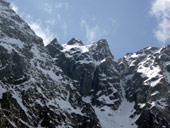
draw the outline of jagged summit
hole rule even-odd
[[[57,39],[58,38],[55,38],[45,47],[53,46],[55,48],[62,50],[63,48],[61,44],[60,45]]]
[[[100,45],[109,46],[107,40],[105,39],[100,39],[97,43],[97,45],[102,46]]]
[[[76,44],[80,45],[84,45],[82,41],[74,38],[73,38],[66,44],[68,45],[72,45]]]
[[[57,38],[55,38],[49,43],[53,44],[58,43],[58,42]]]
[[[99,60],[103,60],[105,58],[109,58],[114,59],[114,58],[110,50],[108,43],[105,39],[103,39],[99,40],[98,42],[96,42],[89,46],[89,49],[92,53],[95,58],[95,59],[99,61]]]
[[[52,57],[54,57],[60,54],[60,50],[63,50],[63,48],[61,44],[59,44],[57,39],[55,38],[45,47],[51,52],[49,52]]]

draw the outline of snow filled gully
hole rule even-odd
[[[137,128],[137,125],[135,123],[139,116],[136,116],[132,118],[129,117],[134,113],[135,109],[134,108],[135,103],[132,103],[128,102],[126,98],[125,97],[125,93],[123,88],[124,84],[121,80],[121,85],[122,93],[123,97],[121,105],[120,105],[118,110],[114,111],[111,108],[106,106],[101,108],[95,107],[94,108],[94,109],[99,120],[102,127],[103,128]]]

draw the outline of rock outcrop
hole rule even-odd
[[[135,53],[128,54],[119,61],[119,68],[124,79],[126,84],[125,85],[126,96],[128,100],[135,103],[136,114],[140,115],[140,116],[136,123],[137,123],[139,128],[147,128],[164,127],[169,128],[170,126],[169,122],[170,120],[170,115],[169,117],[170,111],[170,101],[169,103],[170,95],[170,80],[169,65],[170,59],[169,54],[170,56],[170,47],[169,45],[163,48],[149,47],[148,47],[141,50]]]

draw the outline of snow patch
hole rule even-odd
[[[140,108],[142,108],[147,104],[143,103],[138,103],[139,107]]]
[[[86,47],[88,46],[83,46],[78,44],[70,45],[64,44],[62,45],[64,49],[63,48],[62,52],[70,51],[72,48],[76,48],[80,50],[81,50],[82,53],[89,52],[88,48]]]
[[[129,117],[134,113],[134,107],[135,103],[131,103],[126,100],[125,95],[124,88],[123,88],[125,84],[122,80],[121,82],[122,96],[123,100],[121,104],[120,105],[118,110],[113,110],[109,107],[107,106],[101,107],[103,108],[93,107],[99,120],[102,127],[103,128],[137,128],[137,124],[136,126],[135,122],[138,118],[139,116],[140,115],[136,116],[135,116],[132,118]]]
[[[22,99],[18,94],[16,91],[12,96],[14,98],[15,98],[19,106],[20,106],[27,116],[31,118],[29,114],[28,115],[28,110],[25,106],[22,101]]]
[[[82,100],[86,103],[91,103],[92,101],[91,102],[91,97],[89,96],[85,97],[82,97]]]
[[[155,106],[156,107],[164,110],[164,108],[165,110],[168,105],[166,102],[166,99],[164,98],[162,98],[156,101],[151,102],[150,105],[151,103],[151,108]]]
[[[160,91],[155,91],[155,92],[150,95],[153,96],[154,96],[158,94],[159,92]]]
[[[49,101],[48,105],[52,105],[56,106],[56,104],[58,104],[62,110],[63,110],[69,113],[69,114],[74,113],[81,115],[84,115],[79,108],[73,108],[69,101],[67,100],[69,99],[65,100],[56,98],[54,101],[54,103],[51,101]]]
[[[125,100],[121,103],[121,104],[118,110],[115,111],[111,109],[112,108],[106,106],[101,108],[94,107],[94,109],[99,120],[101,124],[102,128],[137,128],[136,124],[135,123],[135,122],[138,118],[138,116],[133,117],[135,118],[130,118],[130,115],[132,115],[134,111],[134,103],[130,103]]]

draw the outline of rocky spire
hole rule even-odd
[[[110,50],[107,40],[103,39],[99,40],[99,41],[92,44],[89,49],[90,49],[91,52],[95,59],[95,60],[99,61],[97,60],[103,60],[104,58],[108,58],[108,57],[112,59],[114,59],[114,58]]]
[[[53,57],[54,57],[59,54],[60,54],[62,49],[63,49],[62,45],[59,44],[57,39],[55,37],[46,47],[49,52],[49,54]]]
[[[82,41],[74,38],[73,38],[66,44],[70,45],[79,44],[80,45],[84,45]]]

